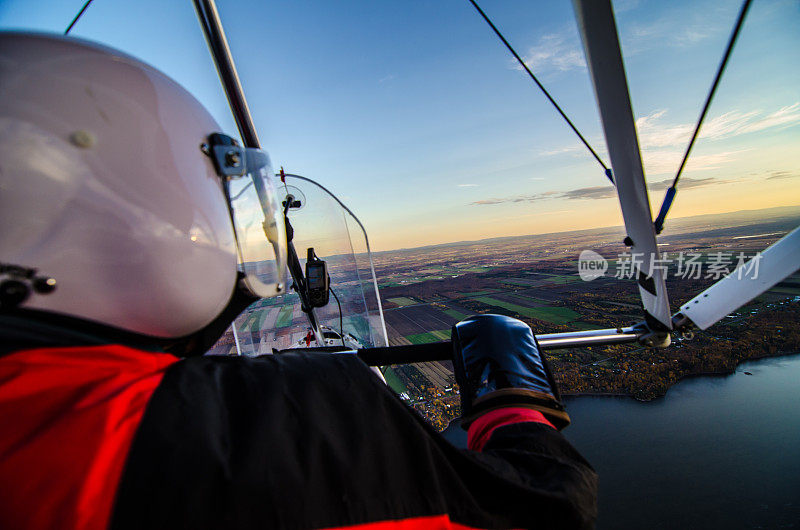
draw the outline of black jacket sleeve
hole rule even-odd
[[[152,397],[131,448],[115,502],[112,528],[326,528],[447,514],[452,521],[475,528],[591,528],[595,515],[596,475],[559,432],[538,424],[519,424],[499,428],[481,453],[459,450],[448,443],[371,373],[353,354],[289,353],[252,359],[237,357],[204,357],[187,359],[173,365]]]

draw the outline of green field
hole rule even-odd
[[[790,287],[774,287],[769,290],[769,292],[776,293],[795,295],[800,295],[800,288],[796,287]]]
[[[260,331],[262,328],[265,320],[270,310],[269,309],[265,309],[258,312],[258,318],[255,322],[253,326],[253,331]]]
[[[263,311],[257,311],[248,315],[243,326],[239,329],[244,332],[251,331],[257,331],[261,328],[257,326],[257,323],[260,318]]]
[[[477,266],[479,267],[474,267],[459,269],[459,272],[468,272],[479,273],[489,271],[495,268],[496,267],[488,266]]]
[[[538,283],[540,285],[542,281],[546,281],[548,280],[530,279],[517,279],[511,278],[513,279],[505,279],[501,280],[501,283],[506,284],[513,285],[530,287],[534,286]]]
[[[521,315],[557,324],[563,324],[570,322],[579,318],[579,314],[572,310],[567,308],[557,307],[526,307],[488,297],[476,297],[475,300],[485,304],[506,309]]]
[[[293,306],[287,306],[282,307],[276,321],[276,328],[282,328],[290,326],[292,324],[293,314]]]
[[[398,376],[394,372],[392,368],[387,368],[383,375],[389,387],[397,393],[400,394],[406,392],[407,390]]]
[[[570,328],[580,331],[587,330],[598,329],[598,325],[579,321],[573,321],[569,323]]]
[[[450,339],[450,330],[436,330],[436,331],[406,336],[405,338],[413,344],[421,344],[441,341]]]
[[[551,277],[546,280],[557,284],[566,284],[581,280],[579,276],[565,275],[550,275]]]
[[[494,290],[484,290],[486,291],[471,292],[459,293],[464,297],[469,297],[482,296],[496,292],[498,291]]]
[[[397,297],[393,298],[386,299],[390,302],[392,302],[402,307],[419,304],[420,303],[416,301],[407,297]]]
[[[448,310],[443,310],[444,313],[453,318],[459,321],[462,320],[468,316],[460,312],[453,309],[446,309]]]

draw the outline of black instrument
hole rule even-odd
[[[305,271],[307,294],[307,301],[311,307],[323,307],[328,304],[329,300],[330,278],[327,269],[327,263],[316,256],[313,248],[308,248],[307,261],[305,267]]]

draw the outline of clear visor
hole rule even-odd
[[[239,267],[245,275],[244,283],[253,293],[261,297],[270,297],[285,293],[286,287],[287,259],[287,246],[283,216],[278,200],[269,156],[259,149],[248,148],[244,150],[245,173],[228,177],[226,186],[235,229],[239,254]]]

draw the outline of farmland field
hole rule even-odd
[[[392,298],[387,299],[387,300],[396,304],[401,307],[418,304],[418,302],[410,298],[406,297],[398,297]]]
[[[451,339],[449,330],[438,330],[435,331],[406,336],[406,339],[410,341],[413,344],[423,344],[433,342],[438,342]]]
[[[275,324],[277,328],[283,328],[287,327],[291,325],[293,320],[293,306],[283,306],[280,310]]]
[[[579,314],[570,309],[561,307],[527,307],[489,297],[477,297],[475,300],[485,304],[506,309],[527,317],[534,318],[558,324],[563,324],[579,318]]]
[[[383,374],[389,387],[397,393],[400,394],[406,392],[406,388],[405,387],[398,376],[394,372],[391,367],[386,369],[385,373]]]
[[[391,325],[397,332],[406,337],[427,332],[431,330],[449,330],[455,322],[459,319],[436,308],[428,305],[415,305],[415,306],[392,309],[385,311],[385,317],[387,324]]]
[[[448,310],[444,310],[444,313],[458,321],[463,320],[463,319],[468,317],[469,315],[458,311],[454,309],[446,309]]]

